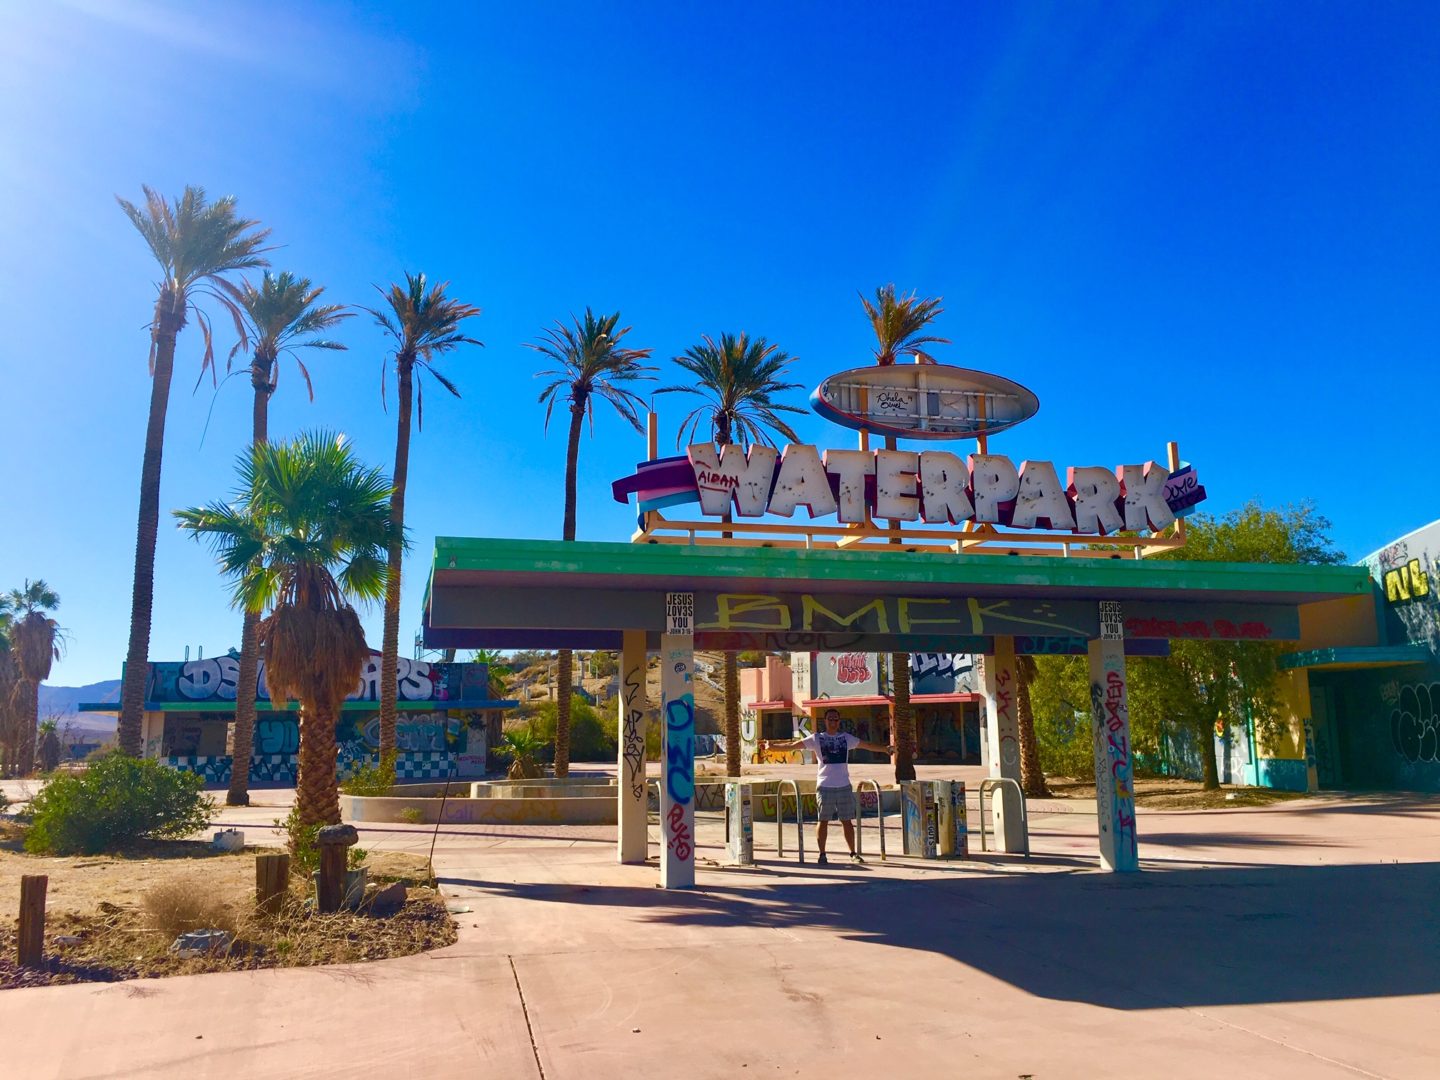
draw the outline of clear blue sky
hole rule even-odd
[[[531,342],[548,322],[585,306],[622,311],[637,343],[668,359],[706,333],[745,328],[794,352],[799,383],[868,360],[868,330],[855,293],[888,281],[946,299],[938,359],[1013,376],[1040,394],[1041,415],[992,444],[1013,457],[1108,465],[1162,456],[1169,438],[1199,467],[1217,512],[1256,496],[1274,504],[1314,498],[1352,558],[1440,515],[1430,473],[1440,316],[1440,23],[1429,3],[519,5],[16,3],[0,5],[0,274],[7,522],[0,534],[0,587],[41,576],[61,592],[71,647],[51,681],[71,685],[117,676],[126,643],[139,472],[149,387],[145,362],[154,265],[112,197],[199,183],[275,229],[275,265],[314,277],[335,301],[373,304],[373,285],[421,268],[485,311],[472,330],[488,345],[444,360],[464,399],[429,388],[424,432],[415,436],[408,517],[417,545],[405,579],[403,639],[414,631],[434,535],[559,537],[562,510],[563,429],[542,438]],[[289,367],[272,407],[271,437],[319,424],[347,431],[365,458],[390,467],[394,419],[380,410],[381,336],[366,316],[344,327],[351,352],[314,357],[315,404]],[[190,329],[181,338],[167,437],[162,506],[192,505],[226,494],[250,420],[244,379],[223,387],[202,446],[210,386],[192,396],[201,343]],[[237,643],[240,629],[207,551],[162,527],[151,657],[178,658],[187,644],[213,654]],[[633,515],[608,498],[608,483],[643,457],[643,442],[611,415],[582,446],[580,538],[627,539]],[[810,416],[799,431],[821,445],[850,445],[850,436]],[[668,405],[661,439],[672,446],[678,409]]]

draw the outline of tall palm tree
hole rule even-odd
[[[1040,761],[1036,737],[1030,687],[1037,674],[1037,666],[1034,656],[1018,655],[1016,659],[1017,688],[1016,693],[1016,712],[1021,771],[1021,787],[1026,797],[1033,798],[1047,797],[1051,796]]]
[[[931,358],[921,349],[921,345],[950,343],[946,339],[927,333],[929,326],[943,311],[941,298],[918,298],[914,292],[899,298],[893,283],[876,288],[874,303],[861,293],[860,297],[875,336],[874,355],[879,366],[892,366],[901,354],[909,353],[919,360],[931,362]],[[916,745],[916,734],[910,700],[909,657],[907,653],[895,653],[890,657],[893,676],[892,737],[896,747],[895,772],[897,782],[915,780],[914,760]],[[887,449],[895,449],[895,437],[886,436]],[[899,524],[891,521],[892,528]]]
[[[785,412],[804,414],[803,409],[773,401],[774,395],[797,388],[800,384],[780,381],[793,357],[761,337],[753,339],[743,333],[721,335],[718,342],[707,335],[674,361],[695,379],[690,385],[667,387],[662,392],[696,393],[708,399],[682,421],[677,443],[684,441],[687,429],[692,439],[699,425],[706,422],[718,447],[737,443],[746,448],[752,443],[773,444],[772,431],[794,442],[796,434],[779,414]],[[743,766],[740,731],[738,666],[735,652],[726,651],[723,663],[726,759],[726,776],[740,776]]]
[[[423,388],[416,371],[428,372],[449,392],[459,398],[459,389],[432,365],[435,358],[464,344],[483,346],[482,342],[460,333],[460,323],[481,313],[479,308],[446,296],[448,281],[428,287],[425,274],[406,274],[406,285],[391,284],[388,291],[375,286],[385,300],[385,308],[366,309],[392,340],[399,403],[391,515],[395,523],[395,538],[388,554],[379,709],[379,750],[382,763],[394,754],[396,745],[396,710],[403,527],[411,427],[412,395],[417,396],[419,426],[423,431]],[[384,397],[385,375],[382,367],[382,402]]]
[[[18,770],[19,748],[21,729],[16,719],[16,690],[19,680],[19,675],[10,638],[13,619],[8,610],[8,600],[0,594],[0,777],[13,775]]]
[[[249,370],[253,393],[252,416],[252,446],[268,440],[268,403],[279,382],[279,355],[287,352],[294,358],[313,402],[313,387],[308,370],[296,350],[307,348],[344,351],[346,345],[318,336],[352,315],[343,305],[318,303],[324,289],[284,271],[275,276],[265,271],[258,286],[246,280],[239,287],[239,303],[252,352]],[[259,614],[246,611],[243,617],[237,689],[231,779],[226,798],[227,805],[248,805],[249,768],[255,723],[259,646]]]
[[[208,541],[217,554],[222,573],[233,580],[232,604],[256,614],[267,612],[259,636],[272,698],[300,701],[300,736],[297,805],[301,825],[339,823],[336,787],[336,725],[342,702],[357,684],[369,654],[360,621],[350,601],[374,602],[385,594],[387,552],[400,537],[389,511],[391,484],[380,470],[362,465],[340,436],[316,431],[284,443],[259,443],[240,456],[237,468],[240,481],[235,501],[176,511],[181,528]]]
[[[25,580],[23,588],[11,590],[3,599],[10,621],[7,633],[16,677],[11,693],[12,724],[17,733],[14,742],[19,775],[28,775],[33,771],[38,723],[38,694],[40,685],[50,674],[53,661],[60,658],[64,638],[60,627],[48,613],[57,609],[60,601],[57,593],[42,580]]]
[[[546,404],[545,431],[557,401],[567,402],[569,414],[562,539],[575,540],[578,456],[582,425],[588,417],[593,437],[594,398],[598,395],[639,432],[644,432],[637,412],[645,403],[629,386],[654,377],[644,373],[657,370],[642,363],[653,352],[650,348],[633,349],[620,344],[631,328],[617,328],[619,312],[597,318],[588,306],[582,319],[572,317],[573,328],[558,320],[542,333],[542,342],[525,344],[549,358],[559,367],[537,373],[537,377],[552,379],[539,394],[539,401]],[[572,650],[558,650],[557,726],[554,753],[554,776],[568,776],[573,665]]]
[[[161,271],[150,327],[151,343],[149,357],[152,384],[142,468],[130,629],[117,734],[121,752],[139,756],[153,602],[155,549],[159,518],[159,494],[165,425],[177,336],[193,313],[205,339],[201,370],[213,369],[214,354],[210,320],[194,301],[203,294],[216,301],[231,315],[240,339],[245,339],[237,288],[225,275],[266,265],[263,243],[269,234],[254,221],[237,217],[234,197],[226,196],[209,203],[203,188],[189,186],[173,203],[146,185],[143,207],[117,197],[118,203],[147,244]]]

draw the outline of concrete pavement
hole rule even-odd
[[[343,968],[256,972],[0,993],[6,1075],[30,1077],[172,1076],[319,1077],[382,1069],[387,1075],[428,1077],[877,1076],[908,1068],[916,1077],[955,1072],[984,1077],[1433,1076],[1440,1049],[1440,935],[1431,911],[1439,883],[1440,800],[1391,795],[1355,801],[1332,797],[1233,811],[1139,813],[1143,874],[1120,877],[1094,871],[1094,816],[1071,804],[1032,808],[1035,858],[983,856],[942,865],[901,859],[859,867],[775,861],[773,826],[757,825],[757,869],[725,869],[720,818],[699,814],[698,887],[693,893],[660,892],[656,868],[615,865],[612,827],[443,827],[435,853],[444,888],[461,912],[458,944],[427,955]],[[425,850],[431,837],[424,827],[362,828],[364,847]],[[255,807],[222,815],[256,834],[275,814]]]

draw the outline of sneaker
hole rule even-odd
[[[855,852],[851,852],[850,855],[851,862],[855,864],[864,864],[865,861],[862,856]]]
[[[826,855],[823,851],[818,854],[817,865],[827,865],[828,860]]]

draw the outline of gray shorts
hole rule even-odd
[[[817,788],[818,804],[818,820],[823,822],[836,819],[843,820],[854,820],[857,808],[853,789],[848,786]]]

